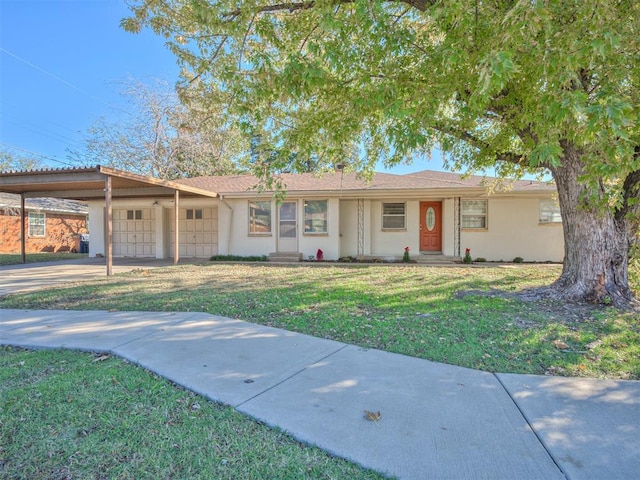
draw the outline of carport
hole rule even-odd
[[[94,167],[7,172],[0,174],[0,192],[19,194],[21,199],[21,249],[22,263],[26,262],[25,244],[26,240],[25,198],[50,197],[84,201],[95,200],[104,198],[105,210],[105,243],[106,275],[113,275],[113,221],[112,200],[118,198],[173,198],[174,218],[178,218],[180,199],[186,197],[200,197],[219,198],[217,193],[181,184],[174,181],[161,180],[99,165]],[[175,221],[174,240],[174,265],[179,262],[179,222]]]

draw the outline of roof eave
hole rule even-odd
[[[285,192],[287,197],[311,197],[368,198],[392,197],[413,198],[441,198],[464,197],[533,197],[547,196],[555,193],[555,189],[515,190],[489,192],[483,187],[447,188],[393,189],[377,189],[339,190],[290,190]],[[274,191],[261,192],[251,191],[243,192],[220,192],[219,196],[229,199],[236,198],[240,199],[261,198],[268,198],[274,195]]]

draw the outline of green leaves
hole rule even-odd
[[[215,1],[138,0],[133,8],[133,17],[123,21],[123,28],[134,32],[147,25],[168,38],[172,49],[185,68],[185,88],[191,88],[193,79],[207,87],[198,90],[205,104],[229,100],[218,107],[262,133],[267,143],[299,158],[317,158],[321,169],[352,155],[353,163],[370,167],[380,161],[391,163],[406,161],[438,142],[459,164],[473,168],[485,167],[501,153],[503,158],[527,158],[530,167],[561,163],[563,142],[573,143],[589,154],[584,162],[598,162],[598,155],[611,156],[606,162],[629,166],[633,159],[633,148],[640,143],[640,68],[637,53],[640,49],[640,9],[637,2],[603,0],[595,4],[578,0],[538,2],[436,2],[418,11],[410,3],[361,0],[350,2],[319,1],[302,8],[251,0],[238,3],[230,0]]]
[[[483,95],[500,92],[506,85],[516,74],[520,73],[520,69],[514,61],[512,52],[490,52],[483,61],[480,69],[479,80],[479,94]]]
[[[561,162],[561,158],[563,154],[563,150],[559,144],[543,143],[538,145],[530,152],[529,158],[531,165],[535,167],[542,166],[550,167],[551,166],[559,166]]]

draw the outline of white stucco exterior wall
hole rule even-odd
[[[299,244],[299,250],[305,259],[316,255],[318,249],[322,249],[325,260],[337,260],[340,255],[340,210],[339,199],[335,198],[313,198],[307,197],[304,199],[299,199],[298,204]],[[310,234],[304,233],[304,200],[327,200],[327,234]]]
[[[563,260],[564,250],[563,230],[561,223],[551,224],[539,224],[539,198],[493,198],[489,197],[487,208],[487,230],[461,230],[461,254],[464,255],[465,248],[470,248],[472,258],[482,257],[490,261],[510,261],[517,257],[521,257],[526,261],[550,261],[559,262]]]
[[[88,224],[88,228],[90,233],[89,242],[89,257],[94,257],[99,254],[105,255],[105,212],[104,201],[90,201],[88,204],[89,219]]]
[[[368,233],[371,239],[371,247],[370,254],[383,257],[394,257],[401,258],[404,252],[404,248],[408,246],[412,254],[418,254],[419,250],[419,201],[415,200],[406,200],[394,198],[371,201],[370,222],[370,228]],[[382,230],[382,203],[406,203],[406,210],[405,229],[401,230]]]
[[[420,199],[385,198],[363,200],[364,212],[364,252],[358,252],[358,200],[311,196],[303,198],[288,197],[286,201],[296,201],[298,224],[298,250],[306,259],[322,249],[326,260],[335,260],[342,256],[362,254],[375,256],[401,258],[405,246],[409,246],[412,257],[419,254],[420,224]],[[564,252],[562,224],[539,224],[539,198],[520,198],[514,197],[488,197],[487,230],[460,230],[460,255],[469,247],[473,258],[482,257],[490,261],[510,261],[519,256],[526,261],[562,261]],[[264,255],[277,251],[278,205],[270,195],[260,199],[270,202],[272,211],[272,231],[268,235],[249,235],[249,199],[229,199],[189,198],[180,200],[180,209],[217,206],[218,254],[243,256]],[[173,209],[173,201],[167,198],[160,200],[148,198],[144,199],[113,200],[113,209],[142,207],[155,209],[155,258],[172,257],[170,250]],[[90,238],[88,255],[105,254],[104,200],[88,202]],[[327,200],[328,230],[326,234],[304,234],[304,200]],[[455,256],[456,226],[455,198],[443,198],[442,203],[442,254]],[[382,202],[406,202],[406,229],[382,231]]]
[[[260,201],[270,201],[272,212],[272,229],[271,234],[249,235],[249,199],[225,199],[220,204],[218,215],[219,249],[220,255],[233,255],[242,256],[265,255],[276,251],[276,217],[275,213],[276,205],[275,201],[270,198],[260,198]]]
[[[342,200],[340,203],[340,223],[339,227],[340,245],[340,256],[357,256],[358,240],[358,200]]]
[[[318,249],[322,250],[326,260],[336,260],[340,254],[340,201],[336,198],[299,198],[287,197],[286,202],[296,202],[297,224],[297,240],[298,250],[305,259],[316,254]],[[249,256],[254,255],[267,255],[278,250],[277,236],[278,232],[278,205],[276,201],[270,198],[263,198],[259,201],[271,201],[272,218],[271,234],[249,234],[249,199],[224,200],[219,209],[219,217],[220,253],[227,255]],[[326,234],[304,234],[304,204],[304,200],[327,200],[327,213],[328,225]]]
[[[455,208],[455,200],[451,198],[448,198],[442,201],[442,255],[452,256],[456,255],[455,248],[455,241],[456,235],[455,231],[457,222],[455,216],[456,215]]]

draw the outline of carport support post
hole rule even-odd
[[[175,189],[174,194],[174,221],[175,225],[174,232],[174,265],[177,265],[179,260],[179,191]]]
[[[106,275],[111,276],[113,272],[112,245],[112,193],[111,176],[107,175],[105,181],[105,203],[106,217],[105,221],[106,239],[105,246],[106,268]]]
[[[20,226],[21,224],[20,234],[21,261],[23,264],[26,263],[26,244],[25,221],[26,217],[25,206],[25,200],[24,193],[21,193],[20,196],[21,205],[20,210]]]

